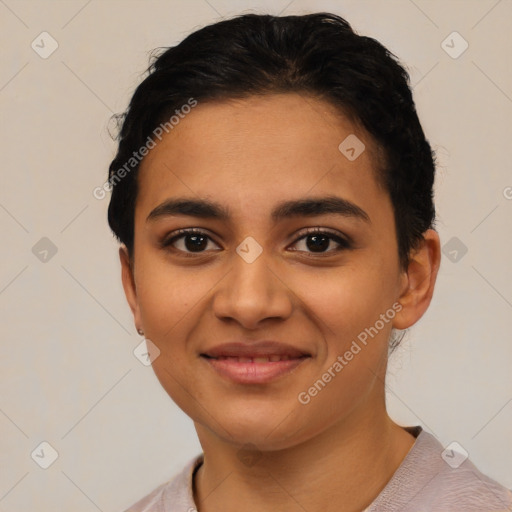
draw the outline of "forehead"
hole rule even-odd
[[[369,135],[359,126],[328,102],[310,96],[295,94],[276,94],[242,99],[200,103],[172,129],[142,161],[139,171],[139,187],[137,203],[145,210],[168,197],[193,194],[231,203],[241,208],[258,207],[288,197],[340,192],[346,199],[371,203],[379,194],[383,195],[376,181],[377,149]]]

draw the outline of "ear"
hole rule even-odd
[[[401,291],[398,300],[402,308],[396,315],[393,322],[393,327],[397,329],[405,329],[416,323],[423,315],[429,306],[433,295],[436,280],[440,264],[441,255],[439,234],[434,230],[429,228],[423,235],[423,239],[418,247],[410,256],[410,262],[406,271],[403,272]]]
[[[122,282],[126,298],[133,315],[136,329],[142,328],[142,324],[140,316],[140,310],[138,304],[137,292],[135,283],[134,274],[132,263],[130,260],[128,251],[125,245],[122,245],[119,250],[122,274]]]

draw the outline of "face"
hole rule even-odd
[[[211,437],[239,445],[250,443],[269,450],[293,446],[333,427],[380,414],[384,406],[384,380],[389,334],[403,316],[399,302],[407,285],[407,274],[400,270],[392,204],[386,191],[376,182],[377,151],[368,135],[331,106],[318,99],[292,94],[281,94],[233,101],[199,104],[144,158],[139,171],[135,220],[134,269],[130,269],[122,250],[123,284],[137,324],[161,352],[152,364],[157,377],[172,399]],[[349,136],[359,139],[361,145],[340,152],[339,145]]]

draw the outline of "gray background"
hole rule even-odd
[[[445,445],[457,440],[481,470],[512,489],[512,403],[511,364],[512,292],[511,251],[512,177],[510,160],[512,100],[512,0],[272,1],[199,0],[175,1],[56,1],[0,0],[0,91],[2,159],[0,197],[1,256],[0,283],[1,345],[0,372],[0,512],[71,510],[77,512],[122,510],[171,476],[200,451],[192,423],[164,393],[152,371],[137,360],[132,351],[140,343],[121,286],[117,247],[105,223],[108,199],[96,200],[91,191],[102,184],[115,149],[107,130],[112,113],[123,111],[147,64],[151,48],[174,45],[196,28],[242,11],[297,14],[326,9],[346,17],[357,31],[380,40],[408,66],[423,127],[439,158],[436,192],[438,227],[445,250],[433,303],[424,318],[411,330],[391,362],[388,380],[388,402],[392,418],[404,425],[421,424]],[[39,466],[49,461],[50,449],[38,446],[46,440],[59,454],[47,470]],[[59,48],[45,59],[30,46],[34,40],[40,53],[49,52],[52,43],[44,31],[57,41]],[[464,44],[455,31],[470,45],[458,58]]]

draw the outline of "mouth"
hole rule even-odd
[[[279,379],[290,373],[307,360],[311,358],[311,354],[287,345],[274,342],[245,342],[220,345],[206,352],[199,354],[216,373],[230,381],[240,384],[265,384]]]
[[[287,361],[293,359],[299,359],[299,358],[286,355],[275,354],[263,355],[241,356],[226,356],[212,357],[202,353],[202,356],[208,359],[213,359],[218,361],[229,360],[232,362],[245,363],[254,363],[259,364],[263,363],[274,362]],[[309,357],[304,355],[299,357]]]

